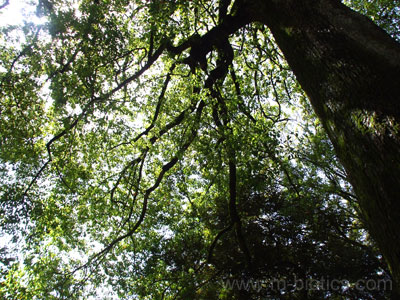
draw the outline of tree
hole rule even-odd
[[[397,198],[400,177],[399,158],[399,138],[397,126],[399,118],[398,94],[399,88],[397,81],[400,75],[400,49],[398,44],[372,22],[347,8],[338,1],[325,1],[297,4],[291,0],[275,4],[268,2],[263,6],[257,5],[258,21],[267,23],[301,85],[307,93],[316,112],[328,133],[338,156],[345,167],[350,181],[357,195],[366,225],[374,238],[387,261],[396,282],[400,281],[400,255],[398,219],[400,208]]]
[[[83,283],[89,278],[93,287],[107,281],[124,297],[147,296],[151,286],[155,298],[255,298],[264,295],[243,291],[229,291],[212,281],[218,278],[287,278],[292,274],[304,279],[327,275],[350,280],[349,286],[354,287],[358,279],[383,279],[387,272],[373,243],[360,227],[358,217],[365,225],[386,261],[396,285],[400,283],[399,206],[396,196],[400,194],[398,78],[400,70],[399,44],[370,20],[335,0],[275,1],[246,0],[226,1],[82,1],[77,8],[59,1],[39,1],[38,14],[47,16],[48,22],[39,26],[29,23],[24,26],[24,41],[13,43],[13,28],[3,28],[1,90],[2,110],[0,163],[3,180],[1,190],[2,228],[12,234],[20,230],[26,237],[24,270],[11,268],[3,290],[3,297],[78,298],[80,293],[91,293]],[[374,17],[380,25],[396,37],[399,11],[394,2],[385,1],[375,6],[365,0],[353,4]],[[350,289],[292,292],[287,296],[302,299],[331,296],[387,297],[388,291],[364,291]],[[302,121],[292,123],[289,112],[295,106],[303,106]],[[343,257],[344,262],[327,266],[325,272],[317,267],[334,259],[335,255]],[[291,71],[307,95],[318,119],[314,116]],[[357,265],[363,272],[346,269],[346,263]],[[273,290],[263,296],[279,296],[280,291]],[[332,146],[344,169],[337,163]]]

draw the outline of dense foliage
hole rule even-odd
[[[226,17],[226,12],[235,13],[235,6],[226,1],[182,0],[126,1],[122,0],[86,1],[43,0],[38,2],[36,14],[46,21],[0,28],[0,102],[0,218],[2,234],[14,240],[0,251],[1,267],[0,296],[4,299],[86,299],[91,295],[99,299],[261,299],[266,297],[284,299],[345,299],[386,299],[390,293],[389,289],[360,286],[360,282],[389,280],[390,276],[380,255],[366,231],[358,214],[357,200],[335,155],[331,144],[268,29],[263,25],[255,23],[236,30],[209,53],[206,61],[192,62],[189,53],[199,37],[208,33]],[[399,38],[399,10],[394,1],[351,1],[354,8],[371,17],[394,37]],[[341,281],[337,287],[301,289],[295,287],[296,280],[330,279]],[[229,286],[235,280],[261,284],[258,288]],[[277,280],[285,282],[284,288],[268,284]]]

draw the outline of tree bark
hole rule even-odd
[[[269,27],[277,42],[298,80],[307,94],[317,114],[328,134],[339,158],[347,171],[348,177],[359,199],[362,216],[371,236],[376,242],[389,266],[394,282],[393,286],[400,287],[400,99],[400,45],[369,19],[353,11],[336,0],[243,0],[243,9],[251,16],[253,21],[261,22]]]

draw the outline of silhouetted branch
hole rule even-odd
[[[0,4],[0,9],[2,9],[9,5],[9,0],[5,0],[3,4],[1,6]]]

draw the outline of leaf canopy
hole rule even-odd
[[[333,278],[348,281],[339,289],[312,289],[307,296],[317,299],[346,297],[383,300],[388,291],[355,287],[358,280],[384,280],[389,276],[381,257],[362,225],[353,191],[327,137],[268,29],[256,23],[233,29],[212,46],[203,60],[191,61],[192,57],[205,49],[199,37],[212,34],[229,14],[239,13],[230,1],[137,0],[73,1],[39,1],[36,12],[47,21],[39,25],[27,22],[20,26],[2,28],[0,34],[0,172],[1,230],[18,240],[18,259],[12,262],[14,254],[1,247],[1,268],[0,295],[5,299],[109,299],[205,299],[260,299],[267,297],[299,300],[305,291],[293,289],[294,279]],[[399,36],[399,10],[394,1],[363,1],[349,2],[354,8],[369,16],[395,37]],[[250,289],[230,288],[228,283],[236,279],[259,281],[284,280],[293,286],[282,290],[274,288]]]

